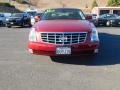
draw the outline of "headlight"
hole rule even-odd
[[[93,27],[91,35],[91,40],[92,42],[96,42],[99,41],[98,32],[95,27],[94,29]]]
[[[31,24],[34,25],[35,23],[35,19],[33,18],[31,18]]]
[[[37,41],[35,28],[32,28],[29,34],[29,41],[33,41],[33,42]]]
[[[6,20],[7,21],[9,21],[8,17]]]
[[[41,34],[34,29],[36,28],[32,28],[30,31],[29,36],[29,41],[34,42],[40,42],[41,40]]]
[[[111,22],[115,22],[115,20],[111,20]]]

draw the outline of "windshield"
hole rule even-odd
[[[45,20],[57,20],[61,19],[74,20],[81,20],[85,19],[85,17],[82,11],[78,9],[48,9],[50,10],[46,10],[42,16],[42,18],[40,19]]]
[[[105,14],[100,16],[102,18],[117,18],[119,16],[115,14]]]
[[[15,13],[17,14],[12,14],[11,17],[22,17],[24,15],[21,13]]]
[[[31,16],[35,16],[36,14],[36,12],[27,12],[27,14],[29,14]]]

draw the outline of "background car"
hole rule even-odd
[[[30,16],[28,14],[24,13],[14,13],[10,16],[12,17],[7,18],[6,21],[6,26],[9,28],[13,26],[19,26],[23,27],[27,25],[30,26],[31,26],[30,20]]]
[[[0,26],[4,26],[6,21],[6,18],[4,14],[0,13]]]
[[[43,13],[35,13],[37,14],[33,17],[31,17],[31,25],[33,25],[37,22],[40,21],[40,17],[41,17]]]
[[[43,13],[37,13],[34,18],[35,18],[35,22],[36,22],[40,21],[40,17],[41,17]]]
[[[80,9],[64,8],[58,8],[54,9],[49,9],[44,12],[39,22],[34,25],[29,34],[29,39],[28,46],[29,52],[35,54],[52,56],[71,55],[89,54],[98,53],[99,44],[99,40],[98,33],[95,27],[92,23],[87,20],[91,18],[91,16],[86,16],[86,17]]]
[[[111,20],[111,26],[120,26],[120,16],[116,17],[115,19]]]
[[[118,17],[118,15],[114,14],[104,14],[102,15],[98,18],[96,20],[95,25],[99,26],[103,25],[104,26],[111,26],[112,25],[111,21],[113,21],[117,19]]]

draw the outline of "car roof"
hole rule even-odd
[[[46,10],[49,10],[53,9],[56,10],[80,10],[82,9],[74,8],[51,8]]]

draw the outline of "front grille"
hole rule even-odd
[[[51,33],[41,33],[41,38],[43,42],[55,44],[69,45],[71,44],[84,43],[86,41],[87,33],[88,32],[83,32],[69,33],[53,33],[49,32]]]
[[[16,23],[16,20],[12,20],[8,21],[11,22]]]

